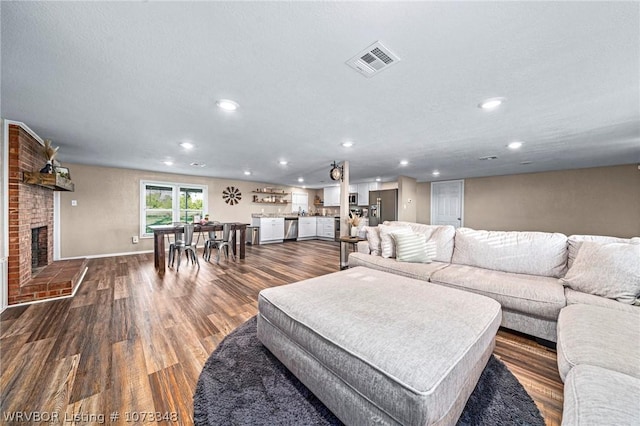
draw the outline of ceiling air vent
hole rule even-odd
[[[383,45],[381,42],[377,41],[347,61],[345,63],[366,77],[370,78],[381,71],[388,68],[401,60],[400,58]]]

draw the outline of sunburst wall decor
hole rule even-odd
[[[225,202],[230,205],[235,205],[239,203],[242,197],[242,195],[239,189],[232,186],[231,186],[223,190],[223,194],[222,197]]]

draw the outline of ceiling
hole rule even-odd
[[[394,180],[400,175],[428,181],[635,163],[640,161],[640,2],[77,2],[1,2],[1,117],[22,122],[60,148],[58,161],[282,184],[313,187],[328,186],[330,163],[349,160],[351,181]],[[365,78],[344,63],[378,39],[402,60],[371,78]],[[478,108],[479,102],[492,97],[505,97],[503,105],[491,112]],[[232,99],[241,106],[233,113],[215,107],[218,99]],[[505,146],[516,139],[525,143],[520,150],[510,150]],[[187,140],[196,146],[189,152],[178,145]],[[355,142],[351,149],[340,146],[346,139]],[[478,160],[486,156],[498,156],[496,160]],[[204,167],[190,166],[192,162],[205,163]]]

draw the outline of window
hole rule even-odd
[[[208,187],[202,185],[165,183],[159,182],[141,181],[141,237],[148,237],[153,235],[153,231],[149,226],[158,225],[167,225],[176,222],[193,222],[196,215],[203,216],[207,211],[207,201]]]
[[[292,213],[298,213],[302,211],[308,211],[308,193],[295,193],[295,191],[292,195]]]

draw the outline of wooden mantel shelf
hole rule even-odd
[[[38,185],[55,191],[69,191],[73,192],[75,188],[74,183],[70,180],[55,174],[48,174],[36,172],[29,172],[25,171],[23,174],[23,183]]]

